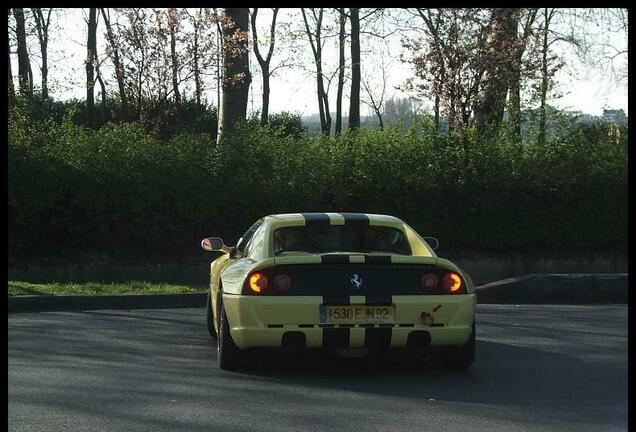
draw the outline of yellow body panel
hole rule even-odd
[[[307,348],[318,348],[322,346],[323,328],[320,327],[319,308],[323,301],[322,296],[248,296],[224,294],[223,301],[230,326],[230,332],[235,343],[239,348],[260,347],[280,347],[283,334],[289,331],[295,331],[305,333]],[[406,345],[408,335],[411,331],[422,330],[429,332],[432,346],[463,345],[469,339],[475,312],[475,294],[465,295],[415,295],[393,296],[393,303],[395,307],[395,325],[392,329],[391,347],[402,347]],[[363,347],[365,328],[357,327],[350,328],[349,347]],[[435,324],[444,324],[441,326],[426,326],[420,318],[423,311],[433,315]],[[349,303],[364,305],[364,296],[352,296]],[[399,327],[400,324],[413,324],[413,327]]]

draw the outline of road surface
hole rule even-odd
[[[184,309],[28,313],[8,315],[8,428],[13,431],[68,431],[72,430],[137,431],[277,431],[281,430],[432,431],[611,431],[627,429],[627,307],[610,305],[581,306],[505,305],[479,305],[477,315],[477,355],[471,371],[459,373],[435,369],[416,370],[401,363],[356,359],[327,359],[305,358],[289,360],[277,355],[253,358],[254,367],[241,373],[220,371],[216,366],[216,349],[205,328],[204,309]]]

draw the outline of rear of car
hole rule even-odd
[[[398,348],[454,347],[458,351],[453,364],[461,369],[470,366],[474,350],[475,293],[469,277],[448,260],[438,258],[418,234],[397,218],[377,215],[317,214],[301,214],[303,218],[293,217],[271,217],[263,231],[262,257],[253,261],[241,282],[229,290],[223,289],[223,304],[233,345],[239,350],[255,347],[310,348],[339,349],[364,348],[371,350]],[[461,355],[461,349],[472,351]]]

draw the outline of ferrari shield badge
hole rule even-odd
[[[354,274],[350,280],[353,286],[356,290],[360,288],[362,284],[362,280],[360,276],[358,274]]]

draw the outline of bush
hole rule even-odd
[[[302,122],[302,117],[298,114],[286,112],[282,112],[280,113],[270,114],[268,120],[272,128],[282,130],[283,134],[298,139],[309,132]]]
[[[68,109],[60,119],[35,117],[30,109],[18,104],[10,110],[8,160],[9,259],[32,262],[54,256],[69,261],[90,253],[132,260],[172,260],[199,255],[198,241],[206,235],[220,235],[232,244],[255,219],[270,213],[308,211],[357,211],[395,214],[423,234],[438,237],[447,250],[513,251],[627,249],[627,130],[598,125],[573,127],[551,138],[541,147],[531,143],[518,150],[502,140],[482,142],[470,133],[465,137],[415,133],[396,129],[347,131],[337,138],[310,137],[291,115],[281,114],[266,127],[255,121],[246,122],[216,146],[210,111],[187,107],[189,126],[156,133],[140,123],[107,124],[94,130],[75,123],[78,108]]]

